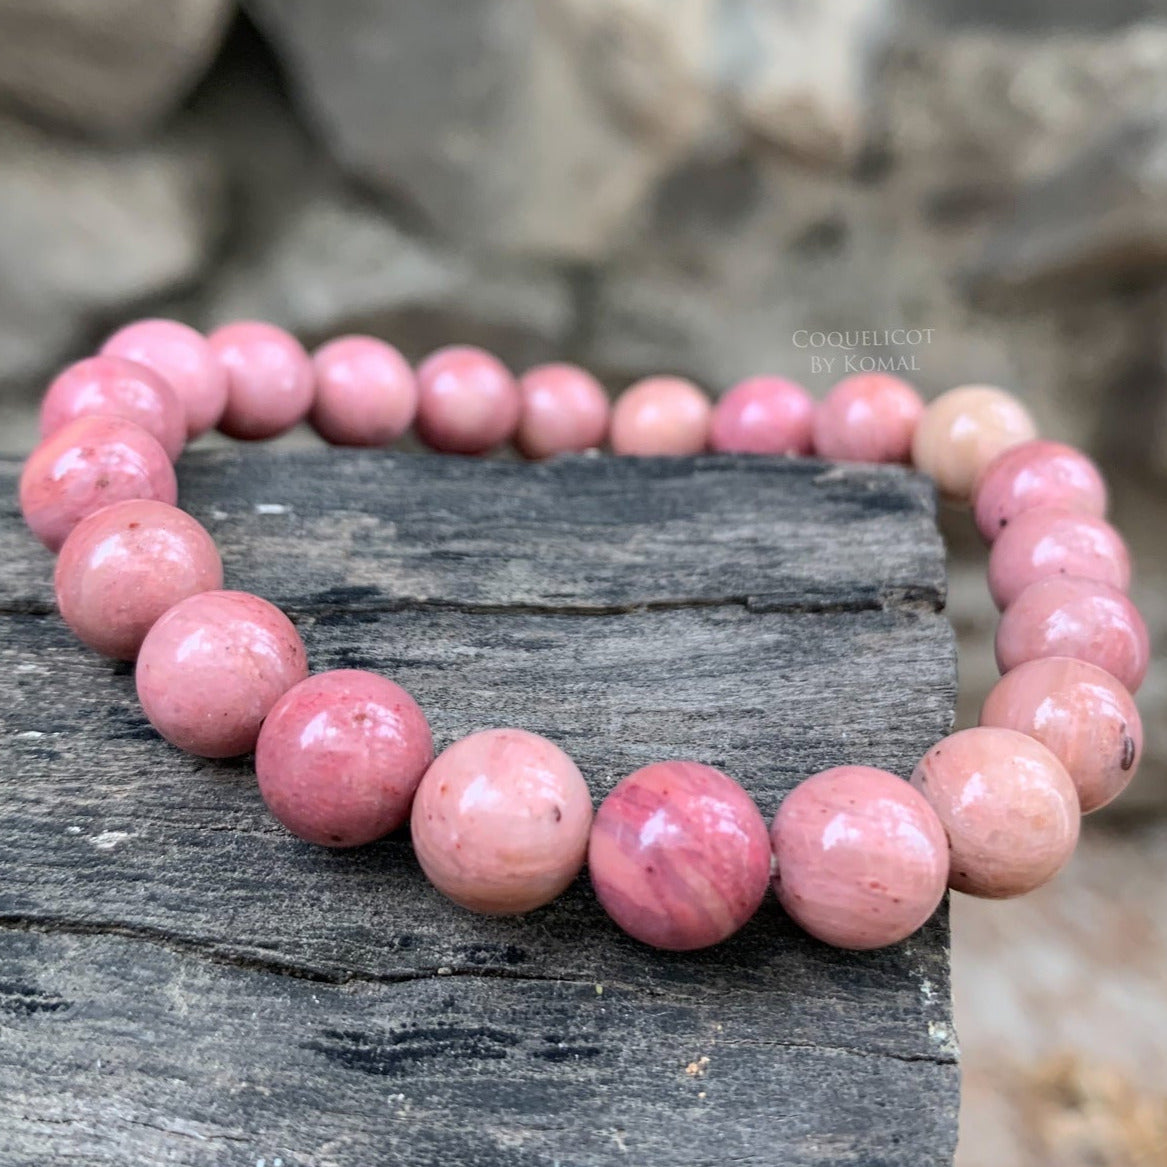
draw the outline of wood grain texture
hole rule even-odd
[[[801,936],[769,898],[758,918],[724,947],[686,956],[654,954],[622,936],[601,914],[583,880],[551,907],[519,920],[481,920],[446,903],[424,883],[403,835],[351,853],[327,853],[292,839],[264,814],[248,765],[186,758],[159,742],[135,705],[131,671],[76,646],[52,611],[51,567],[8,501],[0,517],[0,1000],[0,1162],[464,1165],[948,1164],[954,1147],[957,1070],[949,1000],[945,913],[904,946],[871,955],[838,953]],[[929,484],[901,470],[725,458],[667,461],[571,459],[540,466],[406,455],[251,451],[189,456],[179,473],[184,505],[210,528],[224,552],[229,584],[272,597],[296,618],[315,666],[381,669],[412,691],[429,715],[438,747],[483,725],[514,724],[551,736],[575,757],[598,797],[635,766],[684,756],[720,766],[743,781],[768,817],[796,780],[827,765],[864,761],[904,773],[949,726],[956,687],[952,635],[942,615],[944,564]],[[17,465],[0,461],[0,498],[12,499]]]

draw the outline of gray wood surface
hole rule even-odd
[[[404,835],[352,853],[329,853],[295,841],[266,816],[247,763],[214,763],[182,756],[155,737],[134,702],[132,671],[80,649],[53,614],[50,559],[23,529],[13,501],[17,463],[0,462],[0,1164],[484,1165],[949,1164],[954,1146],[958,1077],[949,998],[946,913],[901,947],[865,955],[835,952],[798,933],[769,898],[758,918],[726,946],[691,956],[657,954],[622,936],[597,908],[584,879],[555,904],[522,920],[482,920],[449,905],[424,883]],[[598,798],[626,772],[653,759],[695,757],[738,776],[768,816],[796,780],[827,765],[860,761],[904,773],[950,725],[956,685],[952,634],[943,616],[943,557],[928,483],[900,470],[728,458],[658,461],[575,458],[541,466],[395,454],[245,450],[189,456],[179,470],[183,501],[220,542],[230,584],[283,604],[301,628],[314,666],[381,669],[413,691],[431,719],[438,748],[479,727],[510,723],[549,735],[575,756]]]

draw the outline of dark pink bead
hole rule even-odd
[[[613,452],[619,455],[636,456],[683,456],[701,453],[708,445],[712,415],[712,406],[707,396],[694,383],[678,377],[658,376],[643,379],[629,387],[617,400],[611,417],[610,438]]]
[[[417,406],[417,384],[412,368],[396,348],[376,338],[364,336],[345,336],[332,341],[316,350],[313,358],[316,380],[316,394],[310,420],[319,435],[334,445],[375,447],[390,445],[406,432],[413,421]]]
[[[417,374],[419,394],[416,428],[421,440],[439,452],[469,455],[484,454],[511,438],[519,422],[521,410],[520,392],[514,377],[502,362],[488,352],[472,346],[452,346],[435,351],[418,367]]]
[[[903,463],[910,460],[914,433],[926,406],[914,388],[904,380],[885,374],[858,374],[840,381],[820,404],[815,413],[813,426],[814,448],[819,457],[833,460],[878,463]]]
[[[770,874],[770,844],[765,824],[754,803],[738,783],[716,769],[699,763],[674,761],[650,765],[626,777],[606,797],[597,812],[589,846],[588,867],[599,902],[618,925],[636,939],[662,949],[689,950],[716,944],[740,929],[756,911],[765,894]]]
[[[813,447],[812,430],[815,406],[813,400],[804,388],[794,382],[775,376],[758,376],[740,382],[721,397],[713,411],[710,445],[713,451],[765,455],[809,455]]]
[[[519,381],[522,409],[515,443],[525,456],[532,459],[542,459],[562,453],[577,452],[601,446],[607,435],[610,412],[608,399],[600,383],[584,370],[572,365],[559,363],[539,366],[528,371]]]

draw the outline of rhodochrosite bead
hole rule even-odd
[[[522,402],[521,413],[515,440],[520,451],[528,458],[541,459],[561,453],[581,451],[601,446],[607,434],[610,412],[607,396],[598,381],[587,372],[570,364],[554,363],[536,367],[524,374],[519,383]]]
[[[740,785],[716,769],[699,763],[674,761],[648,765],[625,778],[606,796],[597,813],[588,850],[589,873],[599,900],[612,919],[632,937],[661,949],[690,950],[717,944],[741,928],[756,911],[765,894],[770,874],[770,849],[767,829],[758,809]]]
[[[324,440],[336,445],[377,447],[392,444],[408,429],[414,418],[417,406],[417,385],[411,366],[396,348],[380,340],[365,336],[345,336],[332,341],[316,350],[313,359],[316,381],[316,395],[310,418],[312,425]]]
[[[257,742],[255,761],[260,792],[271,813],[291,832],[310,842],[336,848],[363,845],[389,833],[405,822],[416,788],[433,757],[431,732],[420,707],[403,688],[382,676],[358,670],[336,670],[312,676],[293,687],[276,702],[264,723]]]
[[[22,471],[19,490],[21,510],[30,529],[51,551],[57,551],[79,521],[105,506],[127,499],[152,499],[173,505],[177,499],[177,484],[173,466],[163,447],[139,425],[116,418],[90,416],[70,422],[47,438],[32,452]]]
[[[66,539],[56,563],[55,584],[57,601],[63,619],[83,643],[102,654],[133,661],[150,627],[169,609],[188,596],[222,587],[223,575],[220,557],[211,537],[197,521],[174,506],[151,500],[126,500],[104,508],[82,520]]]
[[[819,405],[814,417],[814,447],[818,456],[835,460],[877,463],[896,463],[908,461],[911,455],[913,435],[925,408],[923,401],[912,386],[899,378],[885,374],[859,374],[840,381]]]
[[[722,396],[713,409],[710,444],[714,451],[766,455],[809,455],[813,447],[812,428],[815,404],[805,389],[794,382],[775,376],[758,376],[739,383]]]
[[[494,355],[473,346],[451,346],[434,351],[417,369],[419,395],[416,430],[420,439],[436,451],[468,455],[484,454],[510,438],[518,425],[521,411],[521,400],[518,386],[509,370]]]
[[[695,384],[677,377],[660,376],[641,380],[626,390],[617,401],[612,414],[610,436],[613,451],[620,455],[645,456],[680,456],[700,453],[706,448],[710,433],[712,407],[707,397]]]
[[[254,595],[232,591],[210,591],[189,597],[165,613],[153,626],[141,646],[136,667],[137,692],[147,718],[164,738],[187,752],[211,758],[232,757],[253,750],[263,721],[279,697],[308,675],[305,648],[293,624],[277,607]]]
[[[592,813],[589,790],[575,763],[555,744],[533,733],[515,729],[494,729],[478,732],[452,744],[435,759],[418,788],[411,816],[412,841],[423,871],[438,890],[469,910],[490,914],[519,914],[550,902],[574,880],[584,861]]]
[[[1080,810],[1073,782],[1058,758],[1038,741],[1010,729],[982,727],[957,732],[931,747],[917,766],[910,780],[934,808],[948,836],[950,849],[949,887],[986,898],[1006,898],[1024,894],[1049,881],[1071,856],[1079,835]]]
[[[863,766],[843,766],[816,774],[802,782],[784,799],[769,833],[775,857],[774,888],[785,911],[807,932],[830,945],[852,949],[871,949],[900,942],[921,927],[938,907],[947,885],[949,864],[947,836],[935,812],[919,792],[894,774]]]

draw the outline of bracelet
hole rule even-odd
[[[681,377],[652,377],[632,385],[612,407],[597,380],[571,364],[543,365],[517,379],[492,355],[467,345],[440,349],[414,370],[395,348],[372,337],[344,336],[309,355],[289,333],[265,323],[236,322],[205,336],[178,322],[146,319],[114,333],[97,355],[67,368],[49,387],[41,409],[42,439],[19,480],[25,522],[57,557],[54,586],[62,618],[87,647],[136,664],[137,693],[150,724],[176,747],[211,759],[254,753],[259,792],[275,818],[301,839],[328,847],[359,847],[408,823],[425,876],[452,901],[482,914],[524,913],[549,902],[587,868],[607,914],[631,936],[662,949],[693,950],[723,941],[756,913],[771,883],[784,910],[809,933],[830,945],[861,950],[898,943],[927,922],[949,888],[984,897],[1019,896],[1053,878],[1076,846],[1081,816],[1117,798],[1137,770],[1144,736],[1133,696],[1149,664],[1148,629],[1129,598],[1130,558],[1120,535],[1106,522],[1107,488],[1094,462],[1069,446],[1039,439],[1026,409],[1007,392],[988,386],[961,386],[926,405],[908,383],[883,373],[848,377],[817,406],[799,384],[770,375],[741,382],[714,404]],[[479,456],[510,440],[532,460],[609,445],[616,455],[683,456],[705,451],[912,464],[954,502],[968,503],[989,551],[988,587],[1002,614],[995,643],[1001,678],[984,703],[978,727],[952,733],[926,752],[909,778],[850,764],[808,776],[785,797],[769,829],[746,791],[728,775],[696,761],[660,761],[623,778],[594,811],[588,786],[570,756],[544,737],[516,728],[485,729],[435,752],[426,716],[408,693],[386,677],[350,668],[309,676],[306,648],[288,616],[258,596],[223,589],[222,561],[207,530],[178,508],[174,463],[187,441],[214,427],[243,441],[276,437],[306,418],[331,444],[386,446],[410,429],[435,451]]]

